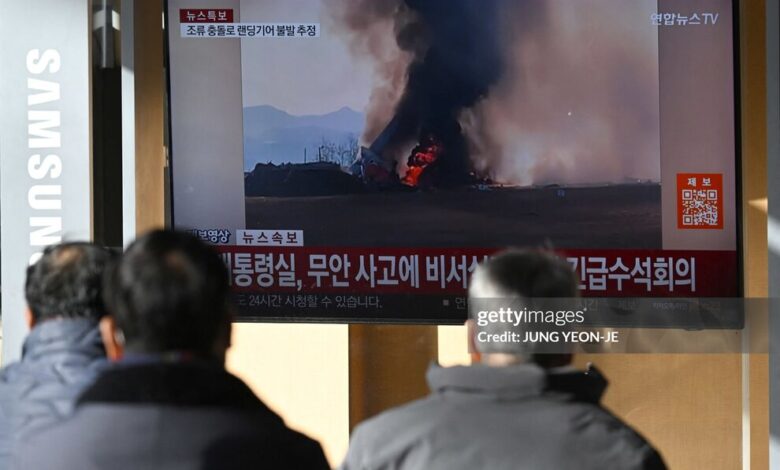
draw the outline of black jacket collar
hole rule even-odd
[[[453,391],[487,394],[507,399],[517,399],[540,395],[544,393],[556,393],[574,401],[599,404],[608,383],[599,370],[590,365],[586,371],[578,370],[554,371],[546,370],[534,364],[527,363],[505,367],[491,367],[479,364],[468,366],[443,367],[433,364],[428,369],[427,378],[430,389],[434,392]]]
[[[586,371],[578,370],[574,370],[562,372],[548,372],[546,378],[546,391],[568,395],[574,401],[586,402],[594,404],[599,404],[605,390],[607,388],[608,382],[601,372],[594,366],[589,365]]]
[[[265,406],[241,380],[225,371],[221,365],[200,361],[174,362],[157,362],[129,365],[119,364],[105,371],[90,388],[85,391],[77,402],[77,406],[92,404],[128,404],[215,408],[263,412],[282,420]]]
[[[477,364],[465,366],[441,367],[433,363],[429,368],[427,374],[427,380],[431,391],[440,393],[448,391],[488,395],[503,399],[518,399],[540,395],[544,389],[544,370],[534,364],[525,364],[503,367],[493,367]]]

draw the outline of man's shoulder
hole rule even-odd
[[[561,402],[560,409],[565,415],[568,425],[565,431],[570,442],[577,448],[590,448],[589,455],[596,457],[607,455],[612,455],[616,460],[621,462],[622,468],[664,469],[663,460],[649,441],[630,425],[598,403],[576,402]]]
[[[364,422],[354,430],[348,458],[343,468],[359,467],[369,461],[372,465],[394,461],[419,449],[421,459],[428,450],[438,455],[437,449],[425,449],[426,446],[459,445],[468,442],[470,447],[502,448],[492,456],[499,460],[503,458],[522,458],[528,442],[540,441],[545,443],[536,451],[554,454],[565,451],[576,455],[581,449],[589,449],[587,458],[599,462],[610,454],[626,468],[664,469],[661,459],[645,439],[625,423],[598,404],[568,400],[561,396],[544,394],[520,400],[449,400],[436,393],[424,398],[385,412]],[[646,461],[659,461],[657,466],[646,466]],[[581,468],[598,468],[589,464]]]
[[[44,433],[31,437],[19,454],[26,468],[77,468],[89,456],[73,454],[69,449],[80,448],[122,461],[122,456],[156,454],[164,461],[177,455],[201,455],[220,462],[220,466],[207,468],[243,468],[239,462],[230,463],[231,455],[239,455],[251,462],[280,461],[279,469],[291,462],[315,462],[306,466],[313,468],[327,468],[319,443],[288,428],[280,417],[266,406],[243,382],[220,367],[207,364],[180,364],[146,363],[138,365],[117,366],[107,371],[83,394],[71,419]],[[50,445],[61,446],[63,460],[49,463],[46,456],[37,455],[34,450]],[[105,441],[105,429],[110,429],[116,439]],[[197,462],[181,468],[200,468]]]
[[[435,395],[429,395],[422,398],[388,410],[366,420],[359,424],[352,433],[349,451],[344,468],[360,467],[367,458],[374,462],[392,461],[399,455],[405,454],[409,449],[418,445],[425,436],[432,434],[440,426],[442,421],[439,417],[445,408]]]
[[[53,426],[22,432],[17,440],[11,455],[12,469],[36,468],[41,470],[58,468],[58,462],[67,461],[75,455],[75,449],[90,449],[96,440],[87,430],[94,431],[98,428],[82,426],[83,418],[73,415],[69,419],[61,421]],[[105,428],[102,433],[105,439]],[[46,452],[41,452],[41,449],[46,449]]]
[[[8,397],[12,390],[19,389],[23,383],[32,381],[33,376],[22,363],[17,361],[7,365],[0,369],[0,400],[8,398]]]
[[[29,389],[31,384],[59,384],[66,386],[73,384],[80,384],[93,381],[108,364],[105,356],[100,355],[90,356],[84,355],[75,360],[60,360],[46,358],[42,359],[22,359],[3,366],[0,370],[0,387],[13,387],[20,384]]]
[[[594,436],[607,436],[611,439],[622,439],[629,445],[636,447],[640,447],[647,444],[645,438],[641,435],[632,427],[600,404],[581,402],[575,402],[561,405],[567,407],[570,411],[572,426],[583,431],[583,435],[588,435],[585,431],[592,432]]]
[[[19,385],[34,382],[46,381],[50,379],[49,367],[36,363],[32,363],[28,361],[19,360],[4,366],[0,371],[0,391],[8,390]]]
[[[243,468],[238,461],[231,467],[231,456],[238,456],[249,462],[296,460],[325,463],[322,451],[317,442],[289,428],[280,420],[269,420],[267,414],[232,408],[205,406],[179,406],[169,403],[82,403],[70,418],[46,430],[25,436],[17,453],[17,468],[62,469],[74,469],[99,454],[114,461],[118,468],[134,468],[131,462],[124,461],[122,456],[135,455],[139,456],[157,454],[162,462],[177,455],[206,456],[224,463],[218,467],[206,468]],[[52,450],[43,455],[38,451],[43,448]],[[105,440],[108,429],[114,439]],[[310,468],[327,468],[313,464]],[[58,455],[52,460],[48,455]]]
[[[380,435],[397,436],[396,429],[402,429],[410,430],[417,428],[435,426],[436,422],[435,417],[443,411],[442,403],[432,394],[385,411],[364,421],[356,427],[355,432],[365,436]]]
[[[0,417],[8,417],[12,414],[18,414],[35,416],[31,424],[40,418],[63,417],[70,413],[77,398],[97,377],[105,364],[104,360],[96,358],[93,362],[84,363],[79,367],[61,367],[56,364],[34,361],[21,361],[10,364],[0,369]]]

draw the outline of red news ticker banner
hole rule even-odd
[[[500,250],[493,249],[401,248],[274,247],[229,246],[217,246],[230,271],[233,291],[247,293],[272,292],[407,294],[432,294],[465,295],[470,274],[480,262]],[[577,272],[582,296],[617,297],[640,297],[647,296],[670,297],[734,297],[738,295],[737,251],[617,250],[557,250]]]
[[[233,9],[180,9],[180,23],[233,23]]]

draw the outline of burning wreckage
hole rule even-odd
[[[506,5],[505,0],[451,0],[446,2],[423,0],[400,0],[395,13],[397,47],[413,55],[406,74],[406,84],[392,119],[369,147],[362,147],[359,158],[352,167],[353,173],[361,178],[366,185],[379,188],[406,187],[449,187],[478,183],[469,157],[467,141],[458,120],[461,112],[474,106],[489,93],[490,88],[498,81],[504,69],[499,20],[501,7]],[[400,176],[399,164],[406,171]],[[411,147],[411,153],[404,152]]]
[[[476,176],[470,157],[467,140],[459,122],[459,116],[488,95],[490,89],[499,79],[504,69],[499,26],[500,9],[507,5],[507,0],[387,0],[394,7],[382,9],[394,20],[398,48],[412,56],[406,71],[406,81],[392,118],[368,147],[362,147],[358,159],[352,164],[349,175],[337,165],[258,165],[246,178],[247,196],[318,195],[357,193],[372,189],[388,190],[410,188],[448,188],[485,183]],[[376,2],[372,0],[353,0],[351,12],[360,15],[362,7],[368,17],[375,13]],[[375,122],[384,118],[369,111],[368,117]],[[366,20],[353,22],[365,26]]]
[[[386,150],[398,128],[398,119],[394,118],[370,147],[361,147],[360,157],[353,165],[351,169],[354,175],[359,176],[367,186],[382,189],[398,187],[423,188],[453,186],[473,183],[477,181],[473,171],[469,171],[468,166],[459,164],[457,168],[448,160],[458,158],[447,152],[447,148],[437,134],[430,132],[425,133],[411,151],[406,161],[406,169],[404,175],[399,177],[397,169],[397,162],[391,153]]]
[[[407,168],[403,177],[399,177],[397,171],[397,161],[390,155],[383,153],[396,130],[398,121],[394,118],[370,147],[361,147],[360,158],[352,167],[353,173],[361,177],[365,184],[372,187],[381,188],[392,188],[401,185],[412,188],[420,187],[424,188],[438,185],[432,176],[437,173],[435,164],[445,149],[434,135],[428,135],[412,149],[407,161]]]

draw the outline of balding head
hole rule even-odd
[[[476,335],[475,326],[490,334],[500,334],[509,330],[519,335],[523,335],[525,326],[522,322],[517,324],[505,323],[488,323],[481,325],[475,325],[475,315],[484,308],[510,307],[515,309],[534,308],[534,299],[552,298],[565,299],[577,297],[578,293],[576,276],[570,264],[550,251],[532,250],[510,250],[499,254],[483,263],[473,273],[469,287],[469,311],[472,335]],[[534,343],[514,342],[489,343],[489,352],[495,357],[500,354],[505,362],[529,359],[536,351]],[[477,353],[488,353],[487,346],[472,338],[472,346]]]
[[[72,242],[47,247],[40,258],[27,269],[25,292],[28,307],[35,323],[54,318],[87,318],[97,320],[106,313],[102,298],[104,272],[115,256],[110,250],[85,242]]]

